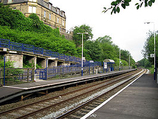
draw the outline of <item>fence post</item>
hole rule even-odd
[[[45,76],[46,80],[45,78],[46,81],[48,77],[48,58],[46,58],[46,71]]]
[[[32,72],[31,80],[34,81],[35,69],[33,67]]]
[[[90,60],[89,62],[89,76],[90,74]]]
[[[3,71],[4,70],[0,69],[0,86],[4,85],[3,84],[2,80],[3,80],[2,76],[3,78]]]
[[[11,49],[10,46],[10,39],[9,41],[8,48]]]
[[[5,59],[6,57],[4,55],[4,77],[3,84],[5,87]]]
[[[42,48],[41,54],[45,53],[44,52],[44,49]]]
[[[93,75],[94,73],[94,65],[93,67]]]
[[[27,82],[29,82],[29,68],[27,68]]]
[[[24,51],[24,47],[22,42],[21,48],[22,46],[22,51]]]

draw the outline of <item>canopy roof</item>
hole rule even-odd
[[[107,63],[111,62],[109,63],[115,63],[115,61],[111,59],[106,59],[102,62],[109,62]]]

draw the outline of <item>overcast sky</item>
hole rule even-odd
[[[54,5],[52,6],[58,7],[62,10],[64,10],[66,14],[66,29],[68,30],[75,26],[79,26],[84,24],[88,25],[92,28],[92,32],[94,36],[92,40],[96,40],[98,37],[102,37],[106,35],[110,36],[111,37],[114,44],[120,46],[118,47],[124,50],[128,50],[131,54],[135,61],[140,61],[143,57],[143,56],[141,52],[143,48],[144,44],[146,40],[148,31],[153,31],[154,27],[153,23],[148,25],[143,23],[147,21],[153,22],[155,23],[155,30],[158,30],[158,1],[155,2],[152,7],[145,8],[143,7],[136,11],[135,2],[131,2],[129,7],[124,10],[122,7],[121,10],[119,14],[115,14],[111,15],[110,11],[106,13],[102,13],[103,7],[109,7],[112,0],[77,0],[50,0],[50,2]],[[140,1],[138,0],[132,0],[135,1]]]

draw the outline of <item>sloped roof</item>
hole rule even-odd
[[[102,62],[108,62],[115,63],[115,61],[111,59],[106,59]]]

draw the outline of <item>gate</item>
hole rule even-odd
[[[36,79],[48,80],[47,79],[47,68],[43,69],[36,69],[35,72]]]

